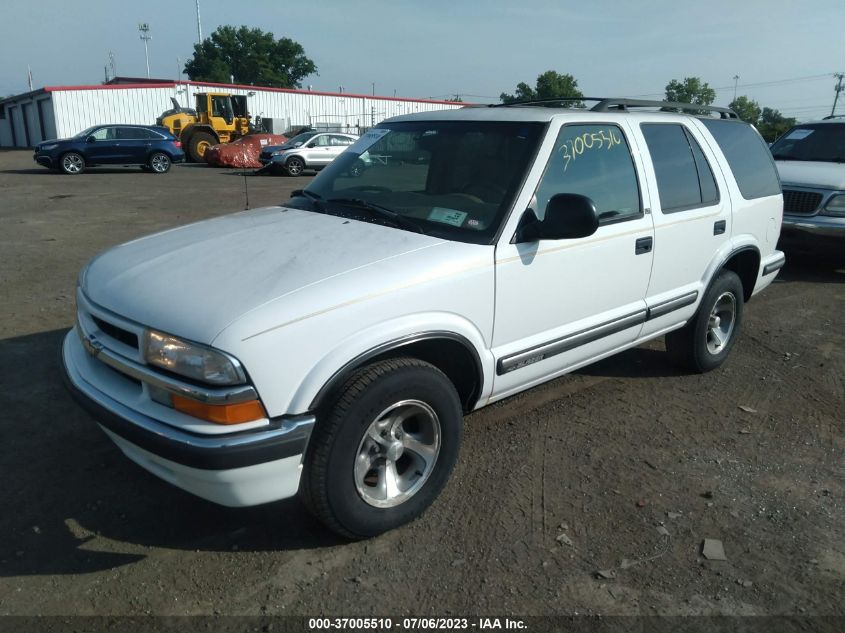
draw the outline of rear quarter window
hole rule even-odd
[[[781,187],[775,165],[768,147],[758,133],[748,124],[738,121],[715,119],[700,119],[711,133],[725,156],[737,182],[741,195],[747,200],[781,194]]]

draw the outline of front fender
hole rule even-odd
[[[293,393],[289,406],[289,411],[308,411],[322,396],[326,387],[343,372],[365,362],[369,357],[425,339],[448,338],[461,341],[465,346],[469,346],[478,358],[482,384],[478,400],[479,404],[486,402],[492,389],[494,360],[481,332],[472,322],[455,314],[439,312],[403,316],[367,328],[347,337],[316,362],[303,378]]]

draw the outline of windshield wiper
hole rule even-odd
[[[320,213],[325,213],[326,211],[322,196],[321,195],[306,189],[298,189],[291,192],[291,199],[298,198],[304,198],[311,201],[310,210]]]
[[[291,192],[291,197],[304,197],[309,198],[313,200],[323,200],[321,195],[306,189],[298,189]]]
[[[373,214],[387,219],[391,221],[398,227],[404,228],[418,233],[425,234],[424,229],[412,219],[395,212],[385,207],[375,204],[363,199],[351,197],[347,198],[340,197],[336,198],[329,198],[325,202],[351,206],[366,210]]]

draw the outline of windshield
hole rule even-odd
[[[72,138],[84,138],[91,135],[99,126],[93,126],[88,128],[87,128],[76,135]]]
[[[775,159],[786,160],[832,162],[845,162],[845,124],[829,123],[797,125],[775,142],[771,147],[771,151]]]
[[[297,206],[386,224],[406,230],[413,229],[447,239],[482,244],[492,243],[535,154],[545,124],[531,122],[423,121],[384,123],[366,133],[319,174],[305,190],[305,197],[296,198]],[[369,205],[369,213],[361,212]],[[382,212],[372,212],[377,206]],[[395,221],[388,221],[391,213]]]
[[[302,133],[291,138],[286,141],[281,147],[287,147],[292,146],[298,143],[304,144],[311,138],[317,134],[316,132],[308,132],[306,133]]]

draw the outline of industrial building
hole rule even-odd
[[[255,86],[187,81],[142,80],[116,78],[104,85],[50,86],[0,100],[0,147],[32,147],[47,139],[70,137],[92,125],[114,123],[153,125],[160,114],[173,107],[170,98],[175,98],[183,107],[194,108],[194,94],[200,92],[225,92],[247,96],[250,115],[273,120],[275,133],[294,126],[304,126],[355,129],[367,128],[387,118],[408,113],[460,107],[465,104],[444,101],[272,88]]]

